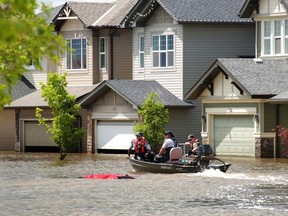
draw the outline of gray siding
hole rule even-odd
[[[216,59],[222,57],[229,57],[233,58],[241,56],[254,56],[255,52],[255,26],[252,24],[204,24],[191,24],[189,25],[184,25],[183,36],[183,95],[185,95],[189,89],[191,89],[199,79],[207,70]],[[202,110],[201,103],[194,101],[193,102],[196,106],[193,113],[192,118],[190,122],[192,131],[201,131],[201,116]]]
[[[184,96],[187,92],[207,70],[216,59],[222,57],[233,58],[241,56],[254,56],[255,52],[254,48],[255,46],[255,26],[251,24],[201,24],[202,25],[194,24],[184,25],[183,50],[183,75],[184,81],[183,90]]]
[[[280,105],[279,114],[279,124],[288,128],[288,115],[287,113],[288,109],[288,105],[286,104],[282,104]]]
[[[278,104],[280,105],[272,104],[266,104],[268,103],[264,104],[265,113],[264,122],[264,132],[272,132],[272,130],[276,128],[277,125],[281,125],[285,127],[288,127],[288,114],[287,116],[288,105],[286,104]],[[278,108],[279,121],[278,123],[277,121],[277,110]],[[278,106],[279,108],[276,107]]]
[[[166,127],[167,130],[171,130],[175,136],[179,144],[187,141],[187,136],[192,133],[198,138],[200,139],[201,125],[198,126],[195,122],[192,121],[192,117],[194,113],[195,112],[193,108],[188,109],[186,108],[170,108],[169,111],[169,121]],[[194,129],[196,128],[200,128],[200,129]],[[201,118],[201,115],[198,117]]]

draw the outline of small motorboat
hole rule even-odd
[[[198,155],[190,157],[186,157],[182,155],[182,147],[175,147],[170,150],[170,158],[167,162],[163,163],[158,163],[140,160],[136,160],[134,157],[129,159],[132,166],[135,171],[139,172],[162,173],[195,173],[210,169],[219,170],[223,172],[227,171],[231,164],[232,163],[226,163],[220,159],[213,156],[211,154],[205,155],[205,151],[202,155]],[[203,148],[206,149],[208,148]]]

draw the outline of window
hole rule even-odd
[[[174,66],[174,35],[160,35],[158,36],[153,36],[152,39],[152,43],[153,61],[153,67],[170,67]]]
[[[268,21],[267,20],[262,22],[263,31],[262,34],[263,38],[262,49],[262,54],[265,55],[281,55],[288,54],[288,19],[282,19],[284,20],[276,19],[278,20]]]
[[[106,46],[105,39],[106,38],[103,37],[99,38],[99,58],[100,64],[99,62],[100,68],[101,69],[105,69],[106,67]]]
[[[144,68],[144,57],[145,59],[144,50],[144,36],[140,36],[139,39],[139,66],[140,68]]]
[[[67,45],[68,49],[72,52],[67,52],[67,69],[86,69],[86,63],[87,59],[86,52],[87,47],[86,39],[67,39]]]

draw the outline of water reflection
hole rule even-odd
[[[278,215],[288,212],[288,187],[287,160],[239,158],[220,158],[232,164],[227,173],[211,170],[195,174],[161,174],[139,173],[134,172],[125,155],[103,155],[69,154],[64,163],[55,162],[58,156],[57,154],[21,154],[0,152],[0,186],[1,190],[0,197],[0,215],[121,215],[200,215]],[[82,179],[77,177],[95,173],[129,174],[136,179],[106,180]]]

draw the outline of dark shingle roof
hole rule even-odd
[[[67,4],[73,11],[78,17],[85,25],[86,27],[90,26],[97,20],[107,12],[113,5],[112,3],[99,3],[81,2],[68,2]]]
[[[287,82],[288,84],[288,59],[277,59],[265,60],[261,63],[257,63],[252,59],[237,59],[221,58],[217,60],[220,62],[220,63],[240,84],[244,86],[251,95],[275,95],[280,93],[288,89]]]
[[[16,100],[35,91],[36,91],[36,89],[23,75],[21,79],[22,80],[19,80],[13,88],[12,91],[12,100]]]
[[[205,73],[191,89],[186,96],[189,99],[196,99],[201,93],[205,87],[203,83],[209,83],[222,71],[226,74],[247,94],[255,98],[260,97],[270,98],[287,90],[288,90],[288,59],[266,59],[261,62],[257,63],[254,59],[240,58],[218,58],[214,63]]]
[[[91,104],[103,94],[103,88],[106,92],[109,89],[111,89],[117,93],[133,105],[138,106],[142,105],[145,101],[147,94],[154,92],[159,96],[159,100],[166,106],[182,106],[193,107],[193,105],[185,102],[181,100],[157,82],[155,81],[133,80],[108,80],[103,82],[94,90],[81,101],[80,100],[80,104],[87,105]]]
[[[55,22],[59,14],[68,6],[83,23],[87,27],[93,26],[96,27],[105,27],[103,26],[111,27],[115,27],[119,26],[121,22],[125,17],[128,12],[135,4],[138,0],[118,0],[116,1],[107,3],[101,2],[68,2],[60,7],[53,8],[51,13],[47,19],[51,20],[48,22]]]
[[[288,91],[284,91],[286,92],[283,92],[271,98],[270,97],[270,101],[275,102],[285,102],[283,101],[288,102]]]
[[[252,22],[252,19],[242,19],[238,16],[240,8],[241,8],[245,0],[157,0],[162,7],[178,22]]]
[[[44,12],[39,13],[39,15],[43,17],[46,21],[46,22],[50,24],[54,18],[59,12],[63,6],[64,5],[61,5],[57,6],[53,8],[51,8],[47,13],[49,14],[47,14]]]
[[[47,102],[45,102],[41,96],[42,90],[37,90],[25,96],[13,101],[10,105],[6,106],[6,108],[27,107],[25,108],[34,107],[46,107],[48,106]],[[93,86],[72,87],[68,87],[67,90],[70,95],[75,95],[77,99],[78,99],[82,97],[92,91],[97,85],[93,85]]]
[[[114,1],[113,5],[107,13],[93,23],[93,26],[119,26],[126,15],[137,2],[139,0],[119,0],[115,2]]]

